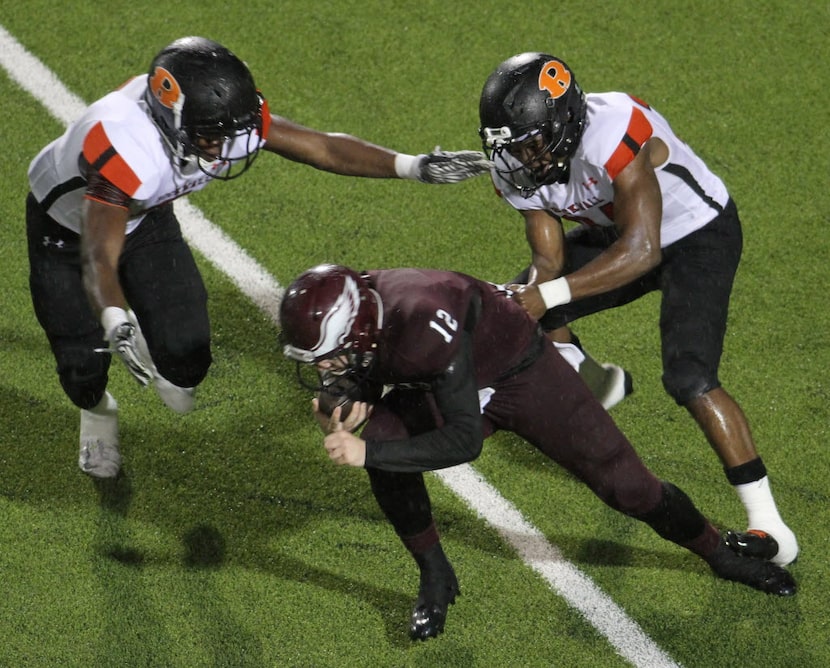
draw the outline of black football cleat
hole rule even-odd
[[[789,572],[783,568],[761,558],[746,555],[735,550],[729,545],[729,531],[724,537],[713,554],[707,558],[707,562],[718,577],[741,583],[770,594],[780,596],[792,596],[796,593],[797,587],[795,580]]]
[[[410,637],[413,640],[426,640],[430,638],[436,637],[443,632],[444,628],[449,604],[454,603],[454,595],[443,603],[439,603],[422,601],[420,596],[413,611],[411,616]]]
[[[415,556],[421,569],[419,594],[411,615],[410,636],[411,640],[426,640],[439,635],[444,629],[449,605],[454,603],[456,596],[460,594],[457,578],[451,565],[444,554],[439,543],[424,554]]]
[[[749,530],[745,532],[736,532],[731,530],[726,532],[724,539],[727,545],[735,552],[741,555],[768,560],[772,559],[779,552],[779,546],[776,540],[771,536],[765,532],[758,530]]]

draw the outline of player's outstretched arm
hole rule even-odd
[[[491,163],[481,151],[442,151],[439,146],[429,154],[410,155],[379,146],[348,134],[318,131],[273,115],[268,133],[265,149],[284,157],[322,170],[344,175],[378,178],[403,178],[431,184],[455,183],[490,172]]]

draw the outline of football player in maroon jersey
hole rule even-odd
[[[432,638],[443,630],[448,606],[459,592],[458,580],[442,548],[422,472],[470,462],[480,454],[485,439],[499,429],[516,433],[586,484],[606,505],[650,525],[659,535],[703,557],[717,575],[782,597],[794,594],[797,586],[788,571],[766,560],[742,554],[723,537],[678,487],[657,478],[646,466],[580,377],[544,336],[537,322],[500,287],[459,273],[419,269],[392,269],[359,273],[341,265],[320,265],[301,274],[288,288],[279,307],[285,356],[296,361],[299,375],[307,368],[352,379],[370,401],[354,403],[343,422],[339,406],[329,415],[314,413],[325,433],[324,446],[332,462],[366,469],[377,503],[420,568],[420,588],[411,619],[412,639]]]

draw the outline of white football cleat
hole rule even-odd
[[[598,397],[604,408],[608,410],[619,403],[627,396],[633,392],[633,381],[630,374],[621,367],[608,363],[600,365],[606,370],[606,382],[604,396]]]
[[[798,543],[794,534],[781,518],[772,495],[769,479],[765,474],[761,479],[733,486],[747,511],[748,521],[748,529],[744,536],[755,536],[754,540],[748,539],[749,543],[769,542],[778,549],[763,557],[780,566],[785,566],[795,561],[799,551]]]
[[[570,366],[575,369],[597,399],[603,406],[607,410],[618,404],[627,396],[633,392],[633,381],[631,375],[621,367],[610,363],[600,364],[596,361],[581,348],[573,343],[562,343],[554,341],[553,345]]]
[[[151,356],[144,336],[136,316],[133,310],[129,308],[127,315],[129,322],[134,326],[135,330],[136,350],[139,360],[146,368],[150,370],[154,377],[158,374]]]
[[[97,478],[115,478],[120,470],[121,458],[119,447],[118,422],[118,405],[112,396],[107,391],[97,406],[92,409],[86,410],[82,409],[80,419],[80,446],[78,463],[79,467],[84,473]]]
[[[792,531],[782,523],[771,531],[754,528],[743,532],[727,531],[725,537],[725,542],[732,550],[741,555],[769,561],[778,566],[787,566],[795,561],[799,551],[796,539]],[[781,537],[780,544],[776,537]]]
[[[798,544],[795,535],[784,523],[773,527],[767,527],[763,529],[750,529],[750,531],[755,531],[770,535],[778,545],[778,552],[768,560],[779,566],[786,566],[794,562],[798,556],[799,550]]]

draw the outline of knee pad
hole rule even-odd
[[[62,388],[73,404],[82,409],[90,409],[96,406],[102,398],[106,390],[108,379],[108,372],[111,361],[110,355],[102,353],[95,353],[92,349],[82,348],[63,350],[58,353],[58,372]]]
[[[721,386],[716,373],[711,373],[698,364],[684,360],[680,361],[664,371],[662,381],[665,391],[681,406],[686,404],[693,399]]]
[[[153,360],[160,375],[175,385],[185,388],[195,387],[203,381],[212,362],[212,356],[209,342],[204,342],[186,349],[157,351],[153,356]]]

